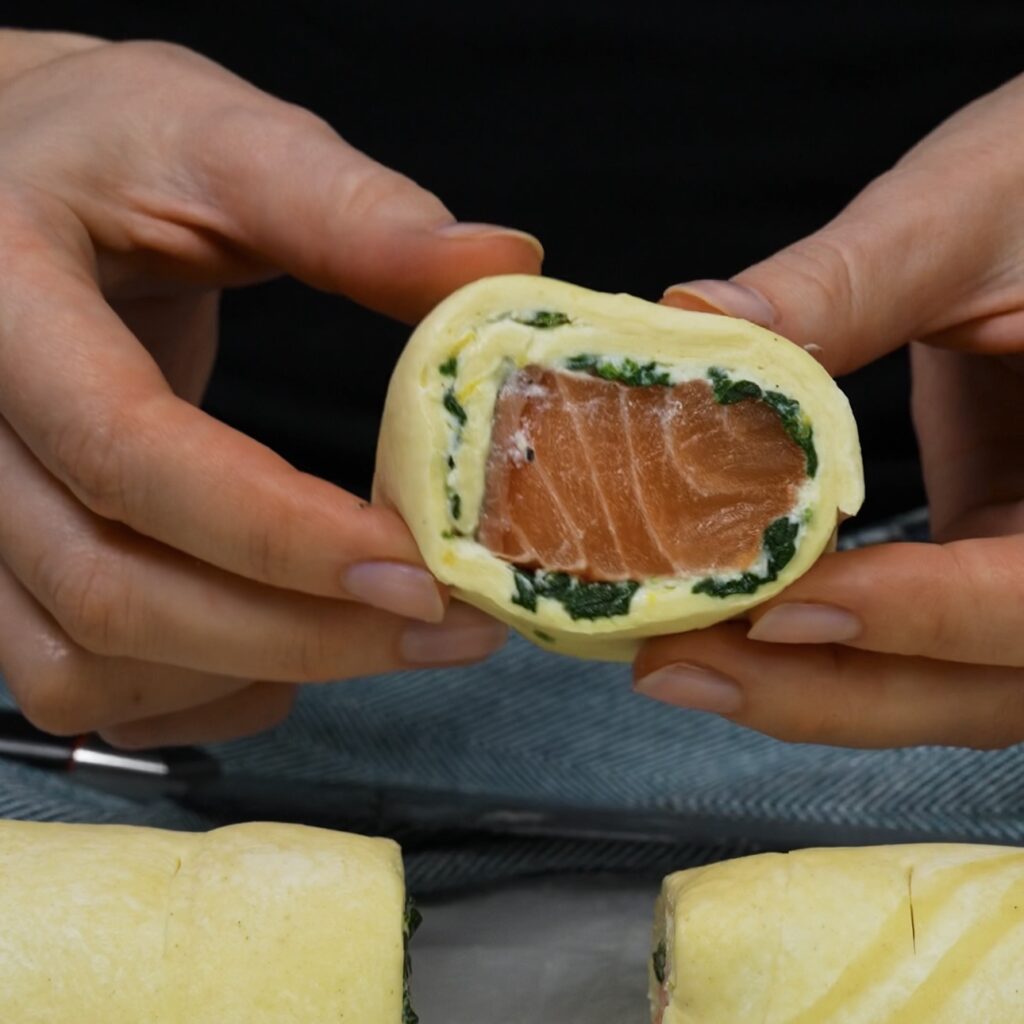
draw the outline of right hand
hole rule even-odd
[[[751,611],[752,628],[734,622],[647,643],[636,665],[637,688],[658,700],[712,710],[785,740],[873,747],[933,744],[996,748],[1024,741],[1024,321],[1024,82],[1023,75],[959,111],[868,187],[828,225],[727,281],[702,281],[671,287],[664,300],[676,306],[717,310],[757,321],[813,351],[832,373],[845,373],[912,341],[913,407],[935,544],[892,543],[826,555],[782,593]]]
[[[457,287],[481,275],[539,270],[540,245],[522,233],[485,225],[459,225],[437,198],[349,146],[318,118],[259,91],[196,53],[158,43],[111,44],[77,37],[0,32],[0,591],[0,663],[14,697],[35,724],[57,734],[97,730],[121,746],[213,741],[267,728],[288,713],[296,683],[478,659],[502,644],[505,630],[473,609],[453,604],[425,570],[412,537],[397,515],[293,469],[277,455],[197,409],[216,347],[218,289],[286,274],[411,321]]]

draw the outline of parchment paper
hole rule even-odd
[[[424,924],[413,941],[412,997],[422,1024],[645,1024],[649,1019],[646,993],[650,932],[658,881],[598,877],[579,879],[549,879],[516,883],[483,893],[423,903]]]

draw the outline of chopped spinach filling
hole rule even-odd
[[[446,463],[449,473],[455,470],[456,466],[454,451],[461,444],[463,429],[468,419],[466,411],[455,395],[455,387],[453,382],[445,388],[442,400],[444,407],[455,421],[453,447],[446,456]],[[462,504],[461,495],[446,481],[446,492],[451,519],[457,521],[461,518]],[[458,361],[456,355],[452,355],[437,367],[439,372],[444,377],[456,378],[458,370]],[[457,535],[457,531],[451,535]]]
[[[726,405],[749,399],[762,401],[777,414],[785,431],[804,453],[808,476],[814,478],[818,467],[818,458],[813,439],[813,428],[801,411],[799,403],[779,392],[765,390],[750,380],[733,380],[721,369],[713,367],[708,372],[716,402]]]
[[[513,566],[515,593],[511,599],[513,603],[533,612],[537,610],[538,598],[545,597],[559,601],[573,620],[586,619],[590,620],[628,614],[633,596],[641,585],[636,581],[606,582],[581,580],[566,573],[524,569]]]
[[[455,396],[454,387],[450,386],[444,391],[443,403],[445,408],[456,420],[460,426],[464,426],[467,421],[467,415],[464,408]]]
[[[631,358],[627,357],[620,361],[614,361],[590,354],[580,354],[566,359],[565,368],[571,371],[586,373],[607,380],[634,387],[670,386],[671,382],[669,374],[663,366],[653,361],[642,364]]]
[[[448,490],[449,508],[451,515],[454,520],[459,520],[461,516],[461,495],[449,487]]]
[[[565,325],[572,322],[570,317],[563,312],[550,310],[538,310],[524,315],[512,315],[511,318],[514,322],[541,329],[550,329]]]
[[[780,572],[793,558],[796,548],[796,539],[800,526],[799,521],[783,517],[773,521],[766,529],[763,535],[763,544],[767,559],[767,567],[764,575],[750,572],[743,573],[737,577],[727,578],[706,577],[695,584],[692,589],[692,593],[702,593],[712,597],[723,598],[738,594],[752,594],[764,583],[776,580]]]
[[[410,952],[409,948],[411,939],[422,922],[422,916],[411,897],[407,896],[403,922],[403,993],[402,1024],[418,1024],[418,1017],[411,1005],[409,986],[409,981],[412,972]]]
[[[664,984],[666,976],[665,972],[667,951],[665,940],[662,940],[655,949],[652,958],[652,964],[655,977],[659,984]]]

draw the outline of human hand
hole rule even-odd
[[[266,728],[288,713],[295,683],[481,658],[503,643],[504,630],[471,608],[452,604],[421,564],[415,543],[399,517],[296,470],[267,449],[197,409],[215,355],[218,289],[262,280],[284,272],[388,314],[414,320],[459,285],[489,273],[538,271],[540,247],[530,236],[493,226],[458,224],[437,198],[352,148],[312,114],[270,97],[197,54],[167,45],[0,32],[0,481],[0,663],[15,699],[34,723],[57,734],[95,730],[125,746],[212,741]]]
[[[727,282],[701,281],[675,286],[664,297],[669,304],[747,317],[809,347],[835,375],[850,371],[912,340],[913,406],[936,544],[892,544],[826,556],[783,594],[751,612],[753,627],[731,622],[697,633],[654,640],[645,646],[635,665],[638,690],[656,699],[722,713],[735,721],[788,740],[871,747],[932,743],[996,748],[1024,740],[1024,144],[1024,81],[1023,76],[963,109],[919,144],[824,228]]]

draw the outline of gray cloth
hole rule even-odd
[[[628,668],[552,656],[515,637],[505,650],[485,664],[463,669],[413,672],[304,689],[291,719],[269,734],[210,748],[231,778],[262,779],[295,792],[295,817],[303,818],[303,793],[316,793],[316,822],[331,823],[331,800],[348,784],[408,786],[441,796],[487,796],[498,804],[540,799],[578,806],[666,811],[688,825],[689,836],[675,846],[603,840],[591,842],[473,835],[410,842],[406,860],[413,889],[429,892],[551,871],[620,870],[651,873],[769,847],[868,839],[879,829],[901,839],[967,839],[1005,843],[1024,842],[1024,745],[996,753],[936,748],[866,751],[783,744],[711,716],[658,705],[630,692]],[[239,817],[239,809],[194,811],[168,800],[142,804],[80,788],[68,780],[0,761],[0,817],[70,821],[125,822],[189,829],[204,828]]]

